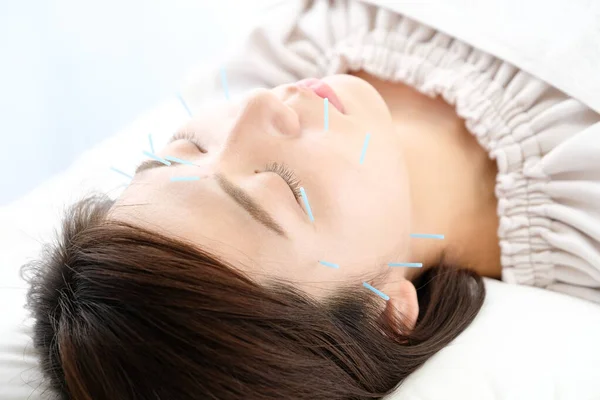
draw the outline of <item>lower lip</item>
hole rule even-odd
[[[324,99],[327,98],[328,100],[339,112],[344,113],[344,108],[341,102],[332,88],[320,79],[311,78],[298,81],[295,86],[307,88],[313,91],[315,94]]]

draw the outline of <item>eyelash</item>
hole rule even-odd
[[[300,188],[302,185],[300,181],[292,170],[284,164],[282,164],[275,162],[265,165],[265,171],[273,172],[281,176],[286,182],[291,189],[296,199],[299,201],[301,197]],[[198,142],[196,137],[191,131],[179,131],[173,136],[172,141],[179,140],[186,140],[192,143],[203,153],[207,152]]]
[[[179,140],[186,140],[192,143],[203,153],[207,153],[206,149],[197,141],[197,138],[192,132],[188,131],[179,131],[172,137],[172,141]]]
[[[286,182],[292,190],[297,200],[299,201],[301,197],[300,191],[300,187],[302,186],[301,182],[290,168],[285,165],[275,162],[273,162],[266,165],[265,171],[273,172],[281,176]]]

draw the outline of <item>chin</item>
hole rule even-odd
[[[344,107],[346,115],[361,115],[379,118],[384,117],[391,118],[387,105],[383,98],[375,88],[370,83],[365,80],[355,76],[346,74],[337,74],[324,77],[321,80],[329,85],[335,92],[341,101]]]

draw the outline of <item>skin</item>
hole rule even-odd
[[[404,320],[409,327],[414,326],[418,313],[416,289],[410,280],[426,269],[443,261],[474,269],[484,275],[497,278],[500,274],[494,191],[495,167],[465,128],[450,106],[438,99],[430,99],[403,85],[382,82],[360,71],[355,75],[335,75],[322,79],[332,87],[343,104],[344,114],[329,104],[329,130],[324,131],[323,100],[309,89],[288,84],[269,90],[255,90],[245,96],[196,115],[182,130],[192,134],[206,152],[187,140],[175,140],[155,154],[161,157],[172,156],[189,161],[195,165],[175,164],[167,167],[148,169],[138,173],[112,209],[110,216],[188,240],[228,261],[259,282],[274,278],[290,282],[317,298],[323,298],[340,285],[370,283],[390,297],[389,301],[381,300],[382,310]],[[226,192],[231,190],[230,183],[243,189],[267,212],[281,229],[279,233],[258,222]],[[314,217],[312,223],[302,200],[298,200],[284,179],[264,167],[271,162],[283,163],[293,171],[306,191]],[[409,233],[444,233],[445,240],[411,239]],[[423,268],[388,267],[389,262],[423,262]],[[371,136],[363,165],[358,162],[367,131]],[[200,179],[192,182],[172,182],[170,177],[195,176]],[[320,260],[338,264],[339,269],[321,265]]]

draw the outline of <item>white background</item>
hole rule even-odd
[[[215,56],[240,39],[261,12],[279,2],[275,0],[218,0],[214,1],[194,0],[0,0],[0,163],[0,205],[6,204],[25,193],[50,176],[67,168],[76,156],[135,119],[137,114],[154,106],[175,93],[186,72],[206,60]]]

